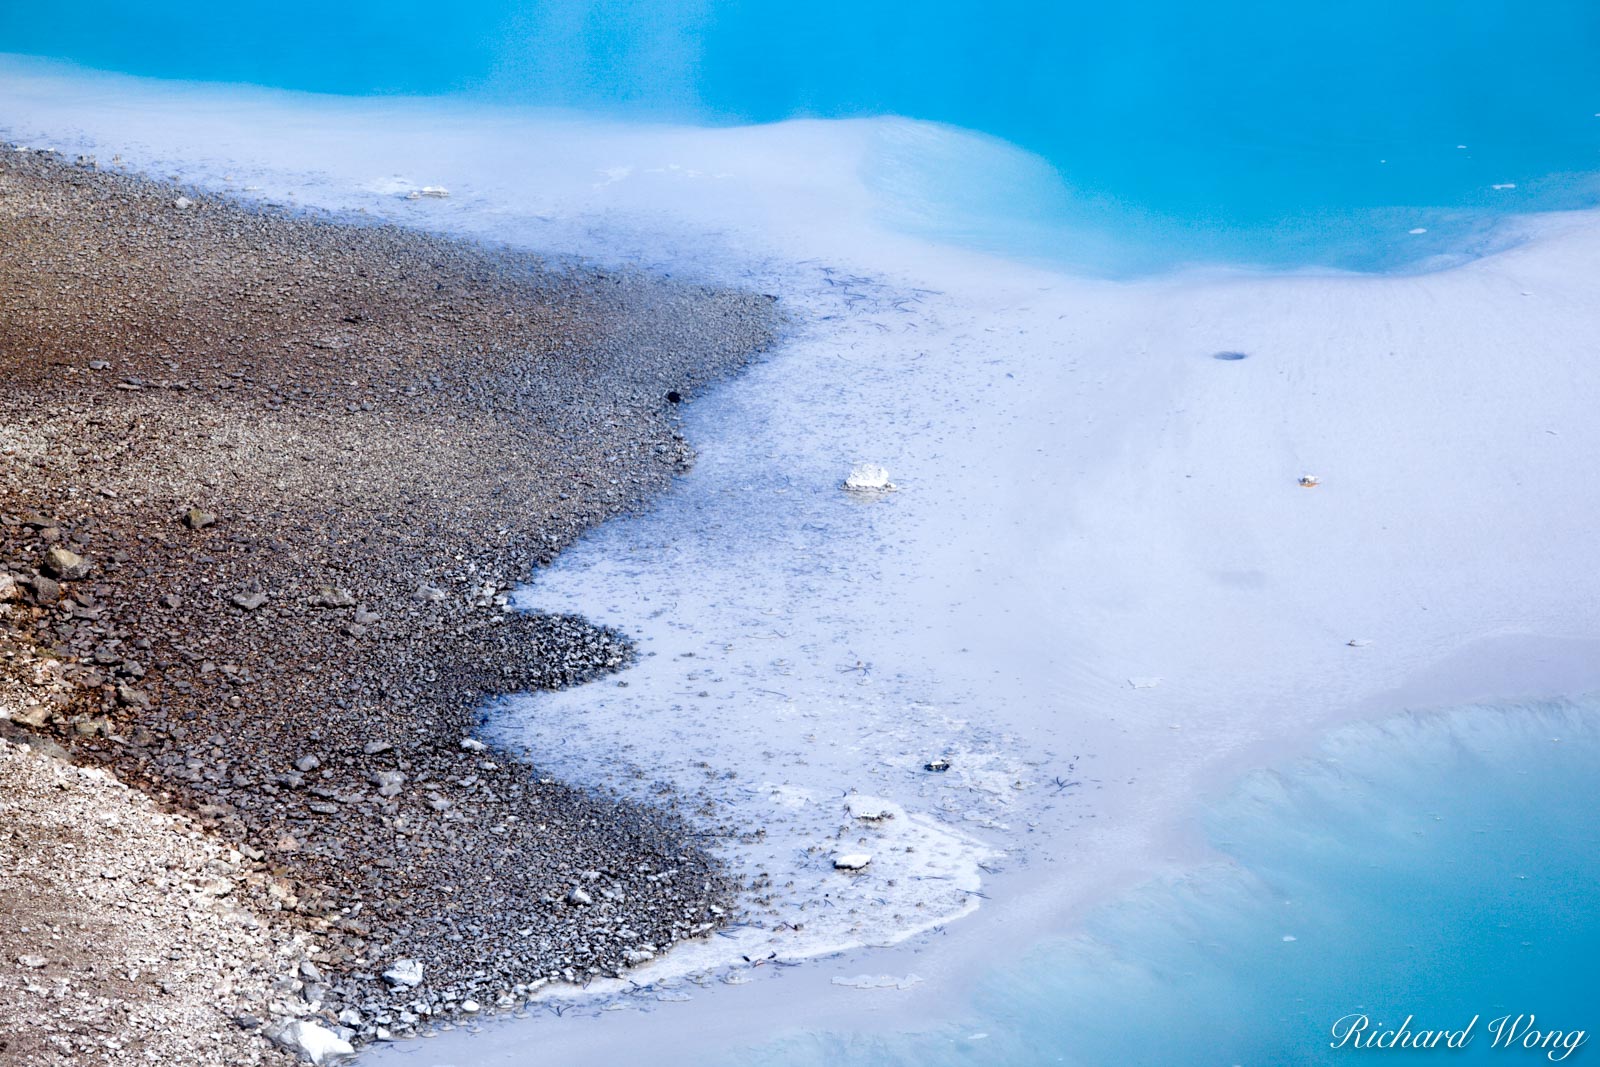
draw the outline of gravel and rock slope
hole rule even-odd
[[[79,766],[0,740],[0,907],[5,917],[5,959],[0,962],[0,1063],[200,1062],[251,1065],[278,1061],[271,1048],[228,1017],[266,1009],[275,978],[292,971],[311,948],[305,935],[259,918],[269,880],[260,872],[247,872],[243,856],[181,816],[168,813],[100,769]]]
[[[208,828],[196,850],[235,849],[227,877],[254,888],[237,903],[272,932],[258,949],[302,935],[304,955],[273,972],[261,1023],[300,1016],[356,1041],[415,1028],[439,1013],[511,1003],[541,982],[608,974],[718,923],[733,892],[668,798],[655,810],[581,793],[473,740],[476,711],[497,694],[577,684],[627,661],[626,641],[581,619],[507,612],[505,594],[588,526],[642,503],[689,461],[673,412],[705,382],[733,371],[770,342],[777,318],[770,298],[639,275],[553,269],[533,258],[383,226],[287,216],[8,148],[0,165],[0,731],[99,768]],[[0,1018],[13,1019],[7,1063],[83,1063],[29,1024],[40,1007],[17,997],[36,946],[19,929],[103,922],[74,865],[35,865],[44,894],[0,885]],[[117,978],[108,956],[75,980],[84,995],[109,1002],[101,1026],[134,1049],[151,986]],[[33,814],[8,828],[7,857],[25,854],[43,825],[21,790],[0,799]],[[88,838],[76,847],[95,872],[117,872],[127,855]],[[74,940],[96,961],[94,938],[63,938],[54,958],[70,970]],[[213,1013],[256,1015],[221,995]]]

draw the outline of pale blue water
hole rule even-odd
[[[1390,1061],[1543,1063],[1543,1050],[1492,1048],[1491,1022],[1505,1015],[1533,1014],[1536,1027],[1587,1030],[1592,1037],[1565,1062],[1592,1062],[1600,1023],[1600,807],[1600,705],[1590,702],[1471,709],[1342,730],[1316,759],[1254,778],[1211,815],[1210,835],[1233,863],[1145,890],[1095,917],[1087,939],[1044,946],[1025,961],[997,965],[963,1019],[915,1038],[828,1034],[792,1038],[740,1058],[746,1063],[888,1065],[1018,1064],[1135,1065],[1276,1065]],[[1410,1029],[1461,1029],[1477,1014],[1476,1038],[1462,1050],[1332,1050],[1331,1025],[1352,1012],[1395,1028],[1414,1014]]]
[[[409,0],[239,2],[203,8],[96,0],[51,4],[0,2],[0,51],[52,56],[117,71],[342,93],[475,94],[485,98],[711,122],[767,122],[799,115],[834,117],[893,114],[951,124],[1009,141],[1044,163],[963,159],[934,141],[886,155],[873,173],[888,206],[916,202],[909,224],[967,242],[1100,270],[1146,270],[1196,259],[1380,269],[1475,253],[1506,239],[1493,228],[1507,213],[1594,204],[1600,145],[1600,6],[1586,0],[1348,0],[1340,4],[1151,0],[1111,4],[1009,0],[783,4],[753,0],[466,0],[438,5]]]

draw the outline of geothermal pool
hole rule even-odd
[[[1596,300],[1597,19],[1582,5],[1351,6],[1326,15],[1250,6],[872,11],[720,4],[350,6],[335,20],[292,4],[198,18],[92,3],[0,15],[0,50],[37,54],[0,63],[0,135],[280,204],[351,212],[593,260],[761,286],[792,313],[786,343],[757,368],[687,407],[697,467],[646,514],[599,529],[518,595],[525,606],[577,611],[633,634],[642,658],[614,679],[485,708],[485,733],[570,780],[647,799],[669,789],[696,801],[726,860],[755,886],[740,924],[604,988],[557,992],[529,1018],[485,1022],[368,1054],[374,1062],[506,1065],[650,1051],[667,1061],[810,1063],[1333,1063],[1336,1021],[1365,1012],[1374,1027],[1478,1028],[1463,1057],[1544,1058],[1551,1049],[1491,1048],[1493,1020],[1530,1014],[1539,1033],[1587,1030],[1594,947],[1595,656],[1600,580],[1592,561]],[[840,483],[863,460],[887,466],[897,491],[864,498]],[[860,876],[833,869],[849,851],[873,856]],[[404,200],[421,185],[447,185],[449,199]]]

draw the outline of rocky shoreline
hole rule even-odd
[[[0,735],[108,772],[205,827],[204,847],[223,850],[213,893],[269,930],[256,984],[238,981],[208,1009],[243,1029],[284,1031],[296,1019],[355,1043],[424,1028],[432,1018],[514,1005],[543,983],[610,975],[725,922],[736,892],[671,800],[651,809],[565,787],[473,738],[479,710],[496,695],[578,684],[628,661],[626,639],[576,618],[510,612],[505,595],[589,526],[648,501],[691,459],[674,421],[676,405],[770,344],[779,321],[771,298],[634,274],[554,269],[535,258],[385,226],[285,215],[9,146],[0,152],[0,682]],[[5,1055],[18,1064],[128,1062],[158,1037],[133,1028],[106,1044],[62,1045],[16,991],[95,957],[103,943],[61,944],[41,967],[17,939],[37,895],[0,883],[0,1015],[23,1019]],[[172,995],[149,973],[87,994],[127,1006]],[[0,841],[7,868],[41,846],[17,830]],[[51,899],[73,900],[70,867],[60,867]]]

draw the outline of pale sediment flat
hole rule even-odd
[[[1583,340],[1600,322],[1582,279],[1600,246],[1590,217],[1562,217],[1522,247],[1447,272],[1407,277],[1188,277],[1133,284],[1086,283],[945,253],[902,268],[884,294],[854,293],[855,316],[815,297],[835,318],[696,412],[688,430],[702,448],[691,496],[584,546],[525,593],[526,603],[604,618],[659,654],[628,671],[629,689],[543,695],[498,718],[500,736],[544,748],[557,719],[584,741],[561,752],[563,771],[582,781],[584,754],[602,752],[609,770],[632,757],[663,776],[659,731],[710,721],[721,754],[694,758],[741,771],[741,782],[714,782],[686,759],[672,782],[707,790],[770,828],[748,860],[775,883],[810,877],[765,924],[761,951],[810,955],[806,934],[779,925],[838,914],[815,902],[833,874],[790,844],[885,848],[880,834],[850,826],[838,795],[855,788],[939,819],[1005,857],[986,861],[977,913],[905,942],[783,973],[753,966],[737,993],[698,989],[675,1032],[680,1062],[711,1046],[733,1059],[776,1034],[815,1030],[870,1035],[943,1026],[963,1010],[975,976],[1019,958],[1044,935],[1069,932],[1090,907],[1150,878],[1180,876],[1216,858],[1200,830],[1202,810],[1246,772],[1308,755],[1329,728],[1406,711],[1595,691],[1596,578],[1583,561],[1600,498],[1579,472],[1598,439],[1586,412],[1600,388]],[[585,1029],[580,1019],[539,1024],[556,1049],[620,1053],[657,1031],[658,1017],[640,1010]],[[866,905],[848,919],[868,945],[894,940],[893,906],[920,892],[888,866],[852,884]],[[841,499],[836,483],[857,456],[885,462],[901,490],[866,510]],[[764,814],[762,782],[811,790],[820,827]],[[431,1045],[428,1062],[514,1063],[515,1029],[501,1043]],[[923,980],[892,991],[832,985],[862,973]],[[813,464],[779,434],[826,442]],[[798,432],[789,398],[814,382],[808,409]],[[684,536],[688,529],[718,530],[725,552]],[[949,772],[922,774],[922,759],[953,754]],[[682,575],[728,574],[711,588]]]
[[[721,846],[730,868],[777,887],[720,961],[700,960],[618,1000],[599,1020],[577,1011],[389,1053],[389,1062],[517,1063],[530,1039],[547,1055],[651,1051],[668,1063],[744,1048],[786,1029],[921,1029],[958,1015],[976,973],[1069,926],[1094,901],[1209,858],[1195,812],[1238,773],[1305,750],[1330,726],[1416,707],[1594,689],[1600,586],[1589,547],[1600,498],[1585,468],[1599,445],[1600,366],[1589,355],[1600,317],[1586,281],[1600,252],[1600,220],[1586,213],[1509,222],[1505,251],[1446,271],[1386,276],[1191,271],[1126,282],[1096,281],[935,244],[882,226],[862,165],[907,138],[961,136],[908,123],[797,123],[751,130],[636,128],[416,103],[338,103],[115,83],[140,97],[143,117],[131,131],[93,80],[9,78],[32,130],[72,130],[70,144],[99,148],[137,135],[144,165],[191,156],[196,180],[235,179],[321,206],[411,212],[395,190],[437,182],[452,199],[414,206],[438,225],[469,233],[503,232],[534,247],[585,232],[603,255],[756,277],[805,323],[770,360],[691,408],[697,468],[656,510],[586,540],[520,595],[541,610],[576,610],[625,632],[645,654],[618,681],[510,704],[492,723],[493,736],[532,748],[573,780],[693,793],[748,836]],[[896,874],[879,829],[850,823],[846,790],[886,799],[963,842],[950,856],[981,875],[982,906],[967,914],[972,893],[936,897]],[[884,463],[900,491],[871,505],[849,499],[838,486],[856,460]],[[836,949],[850,940],[881,946],[791,969],[768,964]],[[841,875],[828,861],[843,849],[877,853],[860,877]],[[855,913],[818,902],[847,883]],[[939,753],[955,757],[945,773],[923,769]]]

